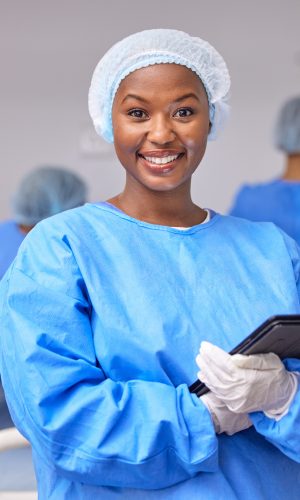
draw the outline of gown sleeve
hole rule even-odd
[[[60,474],[72,480],[92,485],[153,489],[164,488],[194,476],[201,471],[215,471],[218,467],[217,440],[209,412],[196,396],[190,394],[186,385],[174,386],[147,380],[114,381],[106,377],[96,356],[91,325],[92,306],[81,274],[67,238],[48,237],[40,223],[27,237],[14,263],[0,285],[1,356],[0,367],[8,404],[15,424],[23,435],[30,441],[37,454]]]
[[[252,421],[257,431],[286,455],[295,461],[300,462],[300,359],[285,359],[284,363],[287,370],[299,373],[298,380],[298,389],[287,414],[278,421],[265,416],[263,412],[255,412],[250,415]],[[294,270],[294,274],[300,303],[300,249],[295,241],[280,230],[288,251],[291,258],[291,264]],[[299,302],[296,309],[299,311]]]

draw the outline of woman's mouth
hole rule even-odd
[[[146,154],[138,153],[138,157],[143,160],[143,164],[147,166],[151,171],[159,173],[166,173],[171,171],[176,165],[176,161],[182,157],[185,154],[180,152],[179,153],[157,152],[153,154],[149,153],[144,153]]]

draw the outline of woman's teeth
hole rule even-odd
[[[178,155],[172,155],[164,157],[152,157],[144,156],[145,159],[149,162],[154,163],[152,164],[163,165],[169,163],[177,159],[180,155],[181,154],[176,154]]]

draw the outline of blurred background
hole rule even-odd
[[[81,175],[90,187],[90,200],[97,201],[107,198],[120,191],[123,183],[123,172],[116,160],[111,146],[96,137],[92,128],[87,109],[87,94],[92,73],[96,64],[105,51],[115,42],[129,34],[143,29],[162,27],[181,29],[208,40],[223,56],[228,64],[232,79],[231,100],[232,111],[228,126],[218,141],[209,143],[206,157],[194,179],[193,193],[195,202],[224,212],[229,208],[233,195],[243,181],[261,181],[280,173],[283,159],[272,147],[272,127],[279,107],[286,98],[299,93],[300,73],[300,47],[299,32],[300,0],[205,1],[199,0],[126,0],[54,0],[50,2],[43,0],[0,0],[1,11],[0,42],[1,59],[0,102],[1,145],[0,154],[0,220],[10,215],[9,200],[21,178],[35,166],[47,163],[66,165]]]
[[[39,165],[56,165],[65,166],[80,175],[88,185],[90,201],[99,201],[115,195],[123,188],[124,174],[114,155],[113,147],[96,136],[88,115],[87,96],[92,73],[99,59],[112,44],[133,32],[151,28],[176,28],[208,40],[225,58],[232,78],[231,101],[231,116],[226,129],[217,141],[209,143],[206,156],[194,177],[193,196],[195,202],[224,213],[229,209],[234,195],[241,184],[268,180],[280,175],[285,159],[272,145],[272,133],[278,110],[286,99],[300,93],[300,39],[299,32],[300,0],[217,0],[151,0],[84,0],[0,0],[0,47],[1,67],[0,92],[0,221],[11,216],[10,201],[22,178]],[[0,489],[29,490],[35,488],[29,448],[16,453],[2,455]],[[0,498],[18,500],[15,492],[8,496],[0,493]]]

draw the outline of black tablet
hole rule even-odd
[[[278,315],[270,318],[266,321],[232,350],[231,349],[230,354],[260,354],[272,352],[278,355],[281,359],[286,358],[296,358],[300,359],[300,315]],[[199,379],[189,387],[190,392],[195,394],[199,397],[208,392],[210,390]]]

